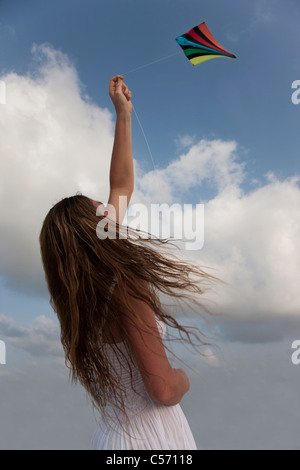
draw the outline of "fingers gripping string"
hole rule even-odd
[[[132,109],[136,117],[138,123],[140,127],[147,146],[154,170],[156,169],[155,166],[153,157],[148,140],[140,120],[135,109],[131,100],[131,92],[128,91],[128,87],[123,84],[123,81],[124,75],[117,75],[111,79],[110,86],[110,91],[109,93],[111,98],[118,88],[120,92],[123,88],[123,92],[128,100],[131,101]],[[125,86],[124,90],[123,86]]]

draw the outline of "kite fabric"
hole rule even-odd
[[[236,58],[235,55],[225,50],[216,40],[212,35],[205,23],[203,22],[186,33],[176,38],[177,42],[183,50],[186,56],[189,60],[194,66],[210,59],[221,57]]]

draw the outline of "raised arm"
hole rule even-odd
[[[138,313],[143,322],[151,329],[154,334],[152,334],[134,318],[130,311],[125,311],[126,315],[122,315],[122,319],[128,336],[129,345],[143,379],[144,384],[150,397],[156,402],[166,405],[175,405],[180,402],[185,393],[189,390],[190,386],[189,380],[183,369],[178,369],[172,368],[167,357],[165,349],[160,337],[154,313],[150,307],[144,302],[129,295],[131,308]]]
[[[123,81],[123,76],[117,75],[110,80],[109,89],[109,95],[115,107],[116,115],[115,135],[110,168],[110,192],[108,202],[115,208],[116,214],[116,220],[120,225],[124,218],[134,187],[134,173],[132,149],[131,119],[132,109],[131,96],[133,95]],[[123,204],[119,204],[121,195]]]

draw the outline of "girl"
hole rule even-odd
[[[134,178],[131,135],[132,94],[119,74],[110,80],[109,93],[116,110],[115,136],[110,169],[110,192],[108,202],[111,209],[98,216],[103,204],[81,195],[65,198],[52,207],[44,221],[40,236],[41,254],[52,305],[58,316],[61,328],[61,339],[73,381],[79,380],[89,393],[93,404],[100,412],[100,419],[93,438],[92,449],[108,449],[112,450],[129,449],[196,449],[194,438],[179,403],[190,387],[188,376],[183,369],[173,368],[168,359],[163,339],[167,325],[174,328],[192,344],[191,334],[205,344],[196,333],[181,326],[174,317],[161,303],[158,296],[158,291],[179,300],[187,298],[192,293],[194,303],[201,307],[195,296],[203,293],[202,285],[215,279],[194,265],[163,255],[159,250],[167,241],[154,238],[140,238],[135,230],[130,230],[121,225],[134,188]],[[96,236],[99,220],[113,220],[116,237],[112,236],[111,224],[107,224],[107,238]],[[120,195],[127,202],[120,205]]]

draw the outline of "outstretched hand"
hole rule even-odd
[[[124,77],[120,75],[116,75],[110,80],[109,87],[109,95],[115,107],[117,115],[127,113],[131,114],[132,110],[132,105],[131,101],[132,93],[123,81]]]

